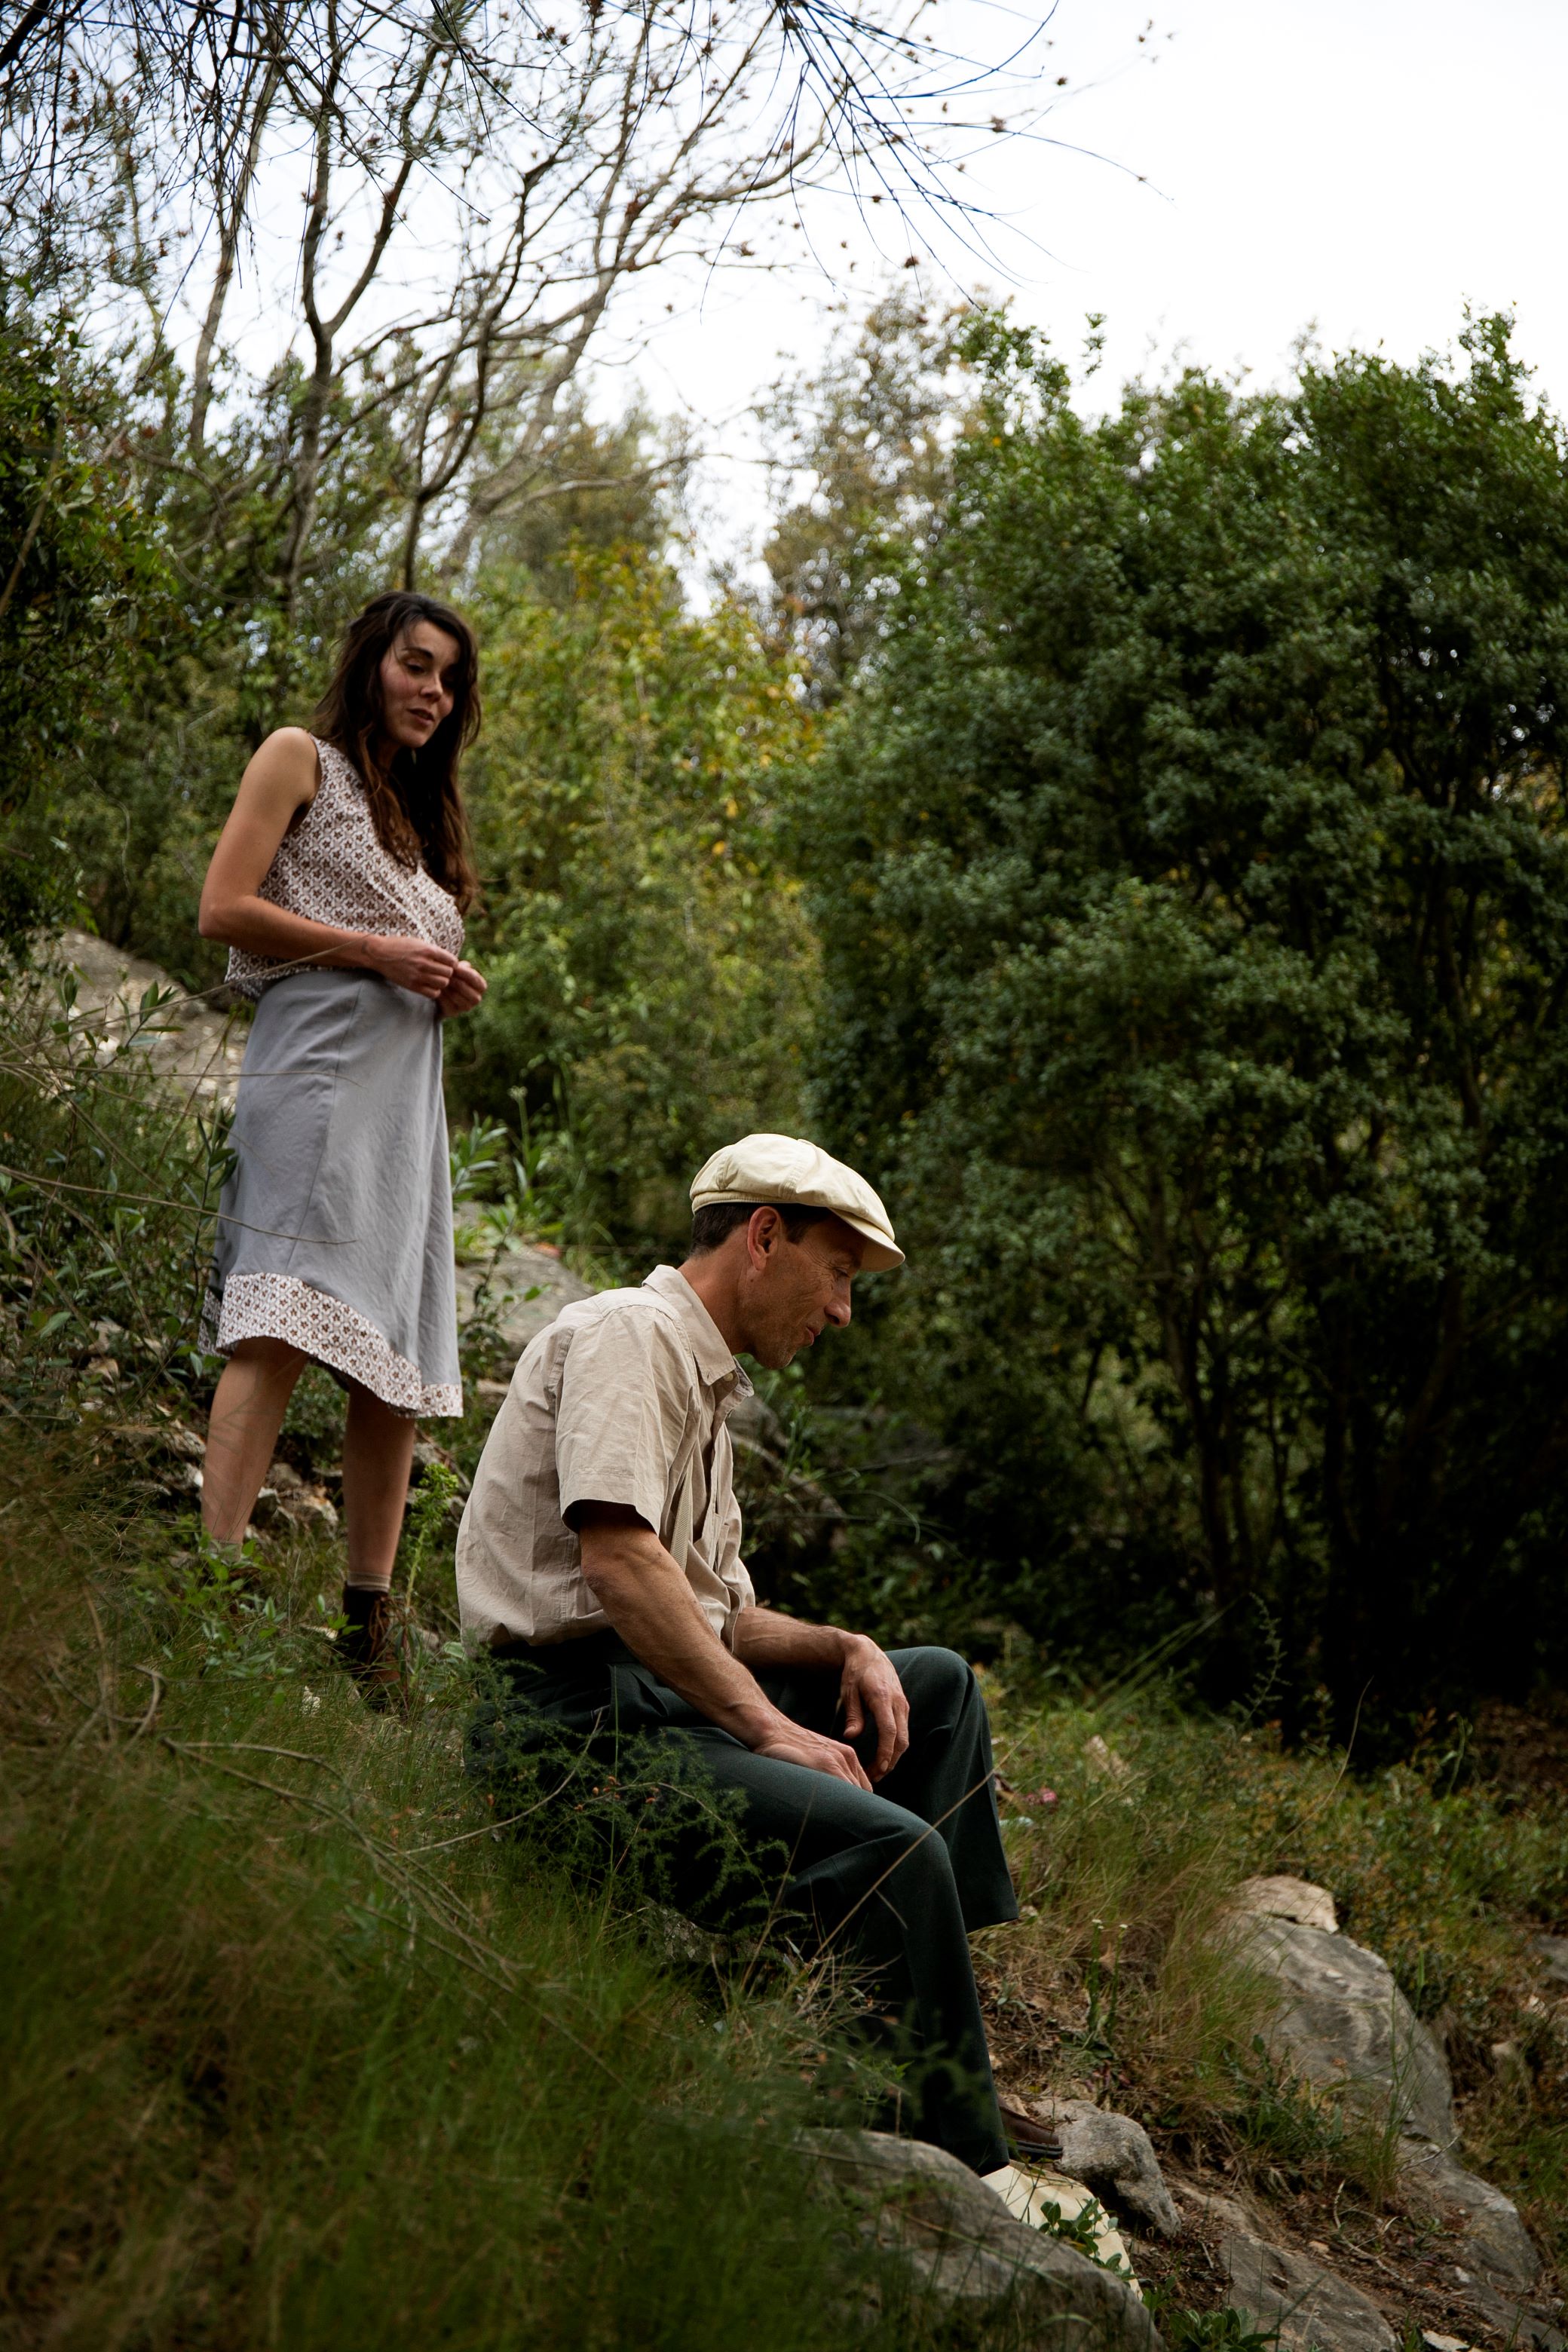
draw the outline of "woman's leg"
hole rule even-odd
[[[389,1589],[405,1513],[416,1429],[415,1422],[395,1412],[358,1384],[351,1386],[343,1455],[342,1483],[348,1555],[347,1585],[352,1590],[385,1591]]]
[[[289,1402],[307,1359],[300,1350],[274,1339],[250,1339],[237,1344],[220,1378],[212,1404],[203,1475],[202,1518],[206,1534],[216,1543],[227,1546],[240,1543],[271,1460]]]
[[[362,1386],[350,1387],[342,1474],[348,1557],[342,1607],[346,1624],[339,1638],[339,1654],[370,1705],[378,1709],[407,1704],[394,1634],[389,1601],[392,1573],[402,1527],[416,1429],[414,1422],[396,1413]]]

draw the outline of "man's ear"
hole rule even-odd
[[[748,1255],[753,1258],[770,1256],[775,1244],[784,1233],[783,1221],[776,1210],[769,1206],[761,1206],[754,1212],[747,1228]]]

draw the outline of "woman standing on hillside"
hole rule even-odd
[[[459,754],[479,726],[476,641],[458,614],[422,595],[395,592],[375,598],[349,630],[313,730],[279,729],[252,758],[209,867],[201,899],[200,931],[230,946],[229,985],[257,1000],[231,1139],[237,1160],[222,1195],[213,1271],[203,1318],[205,1344],[228,1358],[213,1402],[203,1489],[204,1528],[219,1547],[237,1547],[270,1463],[290,1395],[307,1361],[323,1364],[349,1391],[342,1474],[348,1557],[341,1653],[370,1697],[384,1702],[399,1675],[389,1637],[387,1597],[406,1496],[417,1418],[461,1413],[447,1139],[442,1084],[442,1022],[479,1003],[487,983],[462,958],[463,916],[476,887],[458,780]]]

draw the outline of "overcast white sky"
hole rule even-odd
[[[1380,343],[1399,359],[1453,341],[1466,303],[1518,311],[1517,344],[1556,404],[1568,406],[1568,302],[1564,299],[1563,99],[1568,90],[1568,8],[1562,0],[1058,0],[1050,67],[1068,75],[1068,99],[1049,129],[1106,160],[1037,143],[996,142],[969,178],[1011,224],[1000,244],[1016,308],[1076,353],[1088,310],[1107,314],[1107,379],[1165,366],[1173,352],[1271,382],[1289,371],[1293,342],[1311,324],[1328,350]],[[784,278],[710,283],[700,310],[684,295],[634,367],[655,406],[686,405],[730,456],[711,475],[710,509],[741,543],[762,521],[761,485],[741,413],[777,378],[781,351],[807,361],[843,323],[826,315],[822,278],[805,269]],[[994,55],[1011,14],[983,0],[940,0],[933,21],[949,45]],[[868,226],[816,209],[816,246],[857,290],[879,267]],[[1007,289],[1007,274],[950,255],[955,273]],[[889,228],[890,257],[901,260],[906,240]],[[927,270],[921,282],[940,296],[942,277]]]

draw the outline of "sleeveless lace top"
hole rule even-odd
[[[321,782],[314,800],[281,843],[257,895],[287,912],[341,929],[381,935],[416,937],[454,955],[461,955],[464,923],[452,898],[421,865],[406,868],[384,847],[376,833],[364,790],[355,768],[339,750],[314,738],[321,765]],[[268,982],[286,971],[312,968],[231,948],[226,983],[238,994],[258,999]]]

